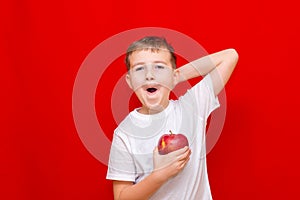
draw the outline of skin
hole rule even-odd
[[[153,52],[149,50],[142,50],[131,53],[133,54],[130,57],[131,69],[127,75],[126,80],[130,88],[135,91],[136,95],[142,104],[142,106],[139,112],[145,114],[152,114],[160,112],[168,106],[169,102],[169,98],[170,92],[174,87],[177,83],[179,79],[179,75],[178,71],[174,70],[171,63],[171,57],[170,53],[166,50],[162,50]],[[147,88],[153,88],[151,87],[158,89],[153,93],[147,92]]]
[[[126,77],[127,84],[133,89],[136,95],[142,103],[142,107],[137,111],[144,114],[152,114],[160,112],[168,106],[170,92],[177,83],[199,76],[204,76],[209,73],[212,79],[215,95],[218,95],[228,81],[235,67],[238,60],[238,53],[233,49],[228,49],[200,58],[177,69],[173,69],[170,60],[170,53],[163,49],[158,51],[144,50],[133,52],[130,58],[131,68]],[[182,171],[188,162],[192,151],[187,147],[178,150],[165,155],[160,155],[156,147],[153,152],[153,159],[154,169],[151,174],[140,182],[136,184],[126,181],[113,181],[114,198],[119,200],[127,199],[134,200],[147,199],[161,187],[166,181],[175,176]],[[146,88],[156,88],[155,93],[149,93]],[[164,70],[160,69],[159,65],[163,66]]]

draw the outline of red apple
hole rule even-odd
[[[170,134],[165,134],[160,137],[158,144],[158,148],[159,154],[164,155],[176,150],[177,150],[189,145],[187,138],[182,134],[173,134],[170,130]]]

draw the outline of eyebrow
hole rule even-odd
[[[134,63],[136,64],[132,65],[132,68],[138,65],[144,65],[147,63],[143,62],[137,62],[139,63]],[[161,63],[167,65],[167,63],[163,61],[155,61],[152,63],[158,64],[156,63]]]

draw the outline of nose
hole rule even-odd
[[[156,79],[155,78],[153,71],[153,69],[148,67],[146,73],[145,77],[146,75],[146,80],[149,81]]]

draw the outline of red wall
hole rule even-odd
[[[227,111],[225,124],[219,140],[214,148],[208,155],[208,168],[212,192],[215,200],[231,199],[296,199],[300,197],[298,189],[300,173],[298,113],[299,113],[298,65],[299,51],[299,10],[290,0],[282,2],[259,0],[244,2],[236,0],[222,1],[200,1],[196,0],[180,2],[170,1],[134,1],[130,3],[125,1],[81,1],[20,1],[12,0],[0,3],[0,48],[1,70],[0,75],[1,93],[1,125],[0,154],[1,158],[0,175],[0,199],[79,199],[112,199],[111,182],[105,180],[107,167],[92,156],[83,145],[77,133],[72,116],[72,93],[74,81],[78,70],[85,57],[100,43],[111,36],[126,30],[141,27],[151,26],[168,28],[184,33],[197,41],[210,53],[233,46],[239,52],[240,58],[237,68],[226,88],[227,100]],[[109,96],[100,94],[109,93],[113,79],[107,78],[115,75],[115,71],[107,71],[103,87],[97,90],[97,113],[109,139],[116,125],[108,109],[100,105],[99,101],[109,103]]]

